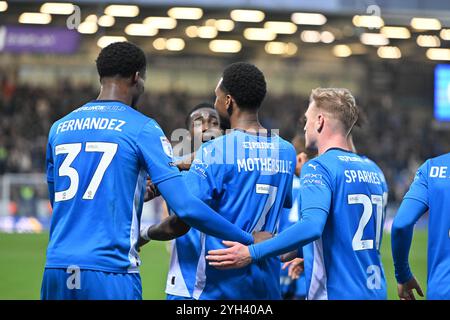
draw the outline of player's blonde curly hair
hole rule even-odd
[[[312,90],[310,97],[310,102],[315,102],[316,107],[330,114],[342,122],[346,134],[348,135],[357,121],[359,114],[359,110],[356,104],[355,99],[349,90],[344,88],[317,88]]]

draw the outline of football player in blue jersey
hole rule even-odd
[[[259,263],[265,259],[302,247],[305,261],[305,271],[308,299],[386,299],[386,283],[379,251],[381,240],[387,194],[387,186],[383,173],[373,161],[352,152],[348,141],[348,137],[357,120],[358,110],[354,98],[347,89],[319,88],[312,91],[309,106],[306,113],[305,135],[306,147],[318,150],[319,156],[306,163],[302,169],[300,190],[301,220],[272,239],[249,246],[227,241],[223,242],[230,248],[210,251],[206,257],[210,265],[222,269],[246,267],[253,262]]]
[[[184,177],[194,194],[234,224],[249,232],[260,232],[261,240],[275,232],[281,210],[292,206],[292,181],[295,168],[296,156],[293,146],[277,135],[262,127],[258,119],[258,112],[266,93],[266,82],[263,74],[256,66],[241,62],[229,65],[225,70],[215,90],[216,96],[215,107],[221,117],[229,119],[232,129],[226,134],[202,145],[189,171]],[[200,255],[195,268],[190,274],[184,274],[179,265],[173,266],[173,270],[179,270],[172,285],[182,288],[188,287],[184,277],[195,280],[192,298],[200,299],[280,299],[280,262],[277,257],[267,259],[239,270],[220,271],[206,265],[205,254],[209,249],[223,248],[220,238],[202,233],[200,237],[201,245]],[[149,237],[156,239],[163,227],[149,228]]]
[[[200,232],[192,227],[186,234],[176,238],[172,244],[171,250],[171,254],[165,292],[168,300],[175,300],[192,299],[195,281],[195,273],[200,255],[201,249]],[[220,124],[220,117],[212,104],[204,102],[197,105],[189,112],[186,118],[186,127],[189,131],[189,136],[184,138],[179,144],[174,146],[174,153],[180,157],[177,163],[179,169],[182,170],[182,174],[186,173],[195,157],[195,153],[202,143],[209,141],[222,135]],[[146,244],[141,239],[141,245]],[[168,208],[165,204],[164,208]]]
[[[395,274],[398,284],[398,295],[401,300],[415,300],[414,290],[423,297],[422,289],[410,270],[408,259],[415,224],[422,215],[429,211],[428,233],[427,291],[426,298],[432,300],[450,300],[450,216],[447,211],[450,206],[450,171],[448,170],[450,161],[450,153],[427,160],[417,171],[415,177],[398,210],[393,222],[391,243],[395,269]]]
[[[251,244],[254,237],[211,209],[191,193],[173,161],[171,146],[158,124],[135,109],[137,100],[144,90],[146,59],[144,51],[129,42],[118,42],[103,48],[96,61],[102,89],[97,99],[80,107],[54,123],[49,132],[46,161],[49,196],[53,210],[47,256],[41,291],[41,299],[142,299],[139,271],[140,260],[137,251],[137,244],[140,233],[140,221],[147,175],[151,179],[171,208],[186,223],[206,233],[225,239],[230,237]]]

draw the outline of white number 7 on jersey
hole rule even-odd
[[[70,166],[81,151],[82,145],[81,143],[73,143],[71,144],[62,144],[55,147],[55,155],[62,154],[68,154],[64,161],[62,163],[58,171],[59,176],[67,176],[70,180],[70,184],[68,189],[61,191],[55,193],[55,202],[71,200],[75,196],[78,190],[79,182],[79,175],[75,168]],[[87,152],[102,152],[103,155],[87,188],[82,199],[89,200],[93,199],[104,175],[106,170],[112,161],[118,149],[118,145],[113,143],[97,142],[87,142],[85,150]]]

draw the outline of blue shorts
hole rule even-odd
[[[142,300],[142,290],[141,279],[139,273],[111,273],[99,271],[78,269],[59,269],[45,268],[41,291],[41,299],[44,300]]]

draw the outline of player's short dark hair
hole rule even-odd
[[[263,73],[255,66],[251,64],[243,62],[238,62],[227,66],[223,72],[222,80],[220,88],[225,92],[233,97],[240,108],[247,109],[258,109],[260,106],[266,94],[266,82]]]
[[[115,42],[102,49],[96,61],[97,68],[100,78],[117,76],[118,75],[124,77],[129,77],[133,75],[137,72],[145,73],[146,67],[146,56],[142,49],[135,45],[129,42]]]
[[[206,102],[203,102],[198,104],[190,110],[186,117],[185,122],[186,128],[188,128],[189,130],[191,119],[191,115],[196,111],[200,109],[206,108],[207,109],[211,109],[215,110],[214,106],[210,103]]]

